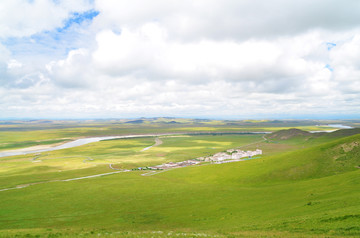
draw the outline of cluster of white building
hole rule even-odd
[[[147,168],[155,170],[160,170],[174,168],[184,167],[198,164],[201,162],[194,160],[186,160],[188,161],[176,162],[170,162],[165,164],[149,167]]]
[[[217,164],[222,163],[224,163],[240,161],[245,160],[241,158],[250,158],[256,155],[261,155],[263,150],[257,149],[254,151],[245,151],[237,149],[230,149],[225,152],[220,152],[208,157],[200,157],[194,160],[188,160],[180,162],[171,162],[160,165],[148,167],[142,167],[135,169],[138,170],[164,170],[174,168],[185,167],[193,165],[196,165],[201,163],[201,161],[208,162],[213,162]]]
[[[198,160],[208,162],[210,162],[215,161],[213,162],[228,160],[239,160],[239,159],[247,157],[250,158],[256,155],[261,155],[263,150],[257,149],[254,151],[244,151],[237,149],[230,149],[225,152],[221,152],[217,153],[212,156],[204,157],[200,157],[196,159]]]

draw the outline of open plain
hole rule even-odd
[[[105,122],[96,125],[87,123],[79,127],[61,122],[43,125],[41,121],[29,123],[23,122],[8,127],[2,124],[1,137],[3,150],[42,145],[56,145],[84,137],[165,133],[172,134],[155,136],[105,140],[65,149],[0,158],[0,237],[7,237],[161,237],[355,237],[360,235],[359,221],[360,217],[360,173],[360,136],[358,128],[338,130],[334,132],[309,133],[310,130],[332,130],[337,128],[313,125],[309,121],[299,122],[276,122],[276,128],[269,122],[251,122],[247,128],[241,120],[237,125],[224,121],[207,121],[201,123],[188,120],[163,118],[144,120],[143,125],[120,122],[116,125]],[[250,160],[222,164],[201,161],[185,167],[155,171],[141,171],[150,167],[167,163],[174,163],[209,156],[235,148],[243,151],[261,149],[263,153]],[[169,120],[181,124],[173,127],[167,125]],[[154,173],[149,176],[140,176],[146,173]],[[346,122],[353,127],[357,125]],[[288,129],[294,127],[301,129]]]

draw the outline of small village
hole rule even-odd
[[[257,149],[254,151],[245,151],[237,149],[230,149],[225,152],[221,152],[217,153],[212,156],[206,157],[200,157],[196,159],[196,160],[208,162],[221,162],[225,161],[234,162],[239,160],[239,159],[247,157],[247,158],[251,158],[256,155],[261,155],[263,150]]]
[[[171,162],[155,166],[147,167],[140,167],[133,170],[164,170],[168,169],[184,167],[201,164],[202,163],[209,163],[218,164],[248,160],[253,158],[253,156],[260,155],[262,154],[262,150],[258,149],[254,151],[245,151],[238,149],[230,149],[225,152],[220,152],[208,157],[199,157],[195,159],[183,161],[181,162]]]

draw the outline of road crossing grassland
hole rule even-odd
[[[155,140],[155,144],[151,146],[145,148],[140,151],[145,151],[152,148],[153,147],[161,145],[163,143],[161,139],[158,137],[156,137]]]
[[[123,170],[121,171],[111,172],[107,173],[91,175],[82,177],[78,177],[74,178],[59,180],[53,180],[41,182],[32,183],[19,185],[15,187],[0,189],[0,192],[16,189],[26,188],[27,187],[34,185],[42,184],[46,183],[59,182],[66,182],[78,180],[93,178],[105,176],[119,173],[124,172],[130,172],[127,170]]]

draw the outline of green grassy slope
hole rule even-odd
[[[31,235],[53,236],[58,235],[81,236],[105,236],[152,237],[154,231],[163,231],[163,237],[170,232],[190,233],[224,236],[305,237],[360,236],[360,202],[360,135],[355,135],[312,147],[288,153],[241,162],[218,165],[206,165],[172,170],[152,176],[141,176],[141,172],[126,173],[91,179],[67,182],[57,182],[37,185],[21,189],[1,192],[0,201],[0,236]]]
[[[182,171],[176,171],[176,177],[192,180],[195,175],[189,173],[193,172],[200,176],[207,177],[211,174],[215,174],[217,179],[220,183],[226,182],[248,184],[264,185],[271,184],[286,183],[301,180],[310,180],[339,174],[354,171],[359,171],[360,163],[360,135],[355,135],[312,147],[278,155],[242,162],[222,165],[220,171],[216,165],[208,166],[204,171],[194,168]]]

